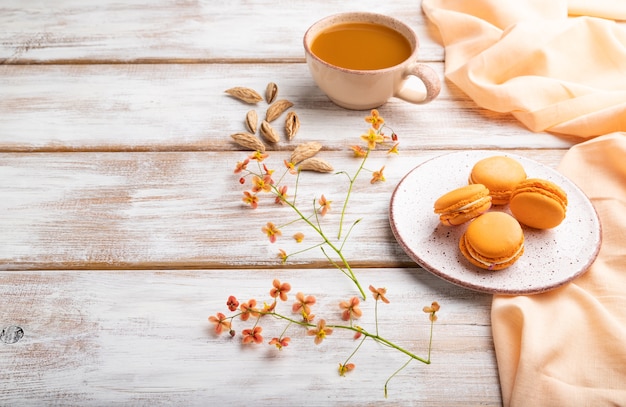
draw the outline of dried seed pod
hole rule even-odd
[[[224,92],[246,103],[251,104],[255,104],[263,99],[259,93],[254,90],[250,88],[242,87],[235,87],[228,89]]]
[[[272,104],[276,98],[278,93],[278,88],[277,84],[273,82],[269,82],[266,88],[266,93],[265,93],[267,104]]]
[[[242,133],[236,133],[231,135],[231,138],[239,145],[245,148],[255,151],[265,152],[266,147],[261,140],[252,134],[248,133],[240,132]]]
[[[293,103],[287,100],[283,99],[277,101],[270,105],[266,112],[266,121],[271,122],[278,118],[282,113],[288,109],[293,106]]]
[[[300,127],[300,121],[298,116],[296,112],[290,111],[287,115],[285,123],[285,131],[288,138],[290,141],[294,138]]]
[[[312,157],[320,151],[322,147],[322,144],[318,142],[309,142],[298,145],[292,153],[290,159],[290,163],[297,164],[306,159]]]
[[[279,141],[279,136],[278,134],[270,124],[270,123],[264,120],[261,124],[260,129],[262,136],[268,141],[272,143],[275,143]]]
[[[246,121],[245,121],[247,129],[252,133],[256,133],[257,129],[258,121],[258,115],[256,111],[255,110],[251,110],[247,112],[246,117]]]
[[[331,164],[324,160],[316,157],[312,157],[304,160],[298,165],[298,169],[304,171],[313,171],[317,172],[326,173],[333,172],[334,170]]]

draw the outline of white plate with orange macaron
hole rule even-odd
[[[601,242],[601,226],[595,210],[588,198],[572,181],[555,170],[533,160],[505,152],[485,151],[477,150],[452,153],[436,157],[421,164],[408,173],[398,184],[391,198],[389,214],[391,228],[397,241],[410,258],[430,272],[454,284],[480,292],[512,295],[541,293],[557,288],[583,274],[597,257]],[[523,253],[519,255],[521,247],[514,248],[514,260],[501,267],[483,266],[484,260],[471,258],[461,252],[460,245],[469,227],[480,215],[462,223],[443,221],[434,211],[434,205],[437,200],[451,191],[468,185],[472,170],[477,163],[493,157],[507,157],[521,164],[529,180],[545,180],[548,184],[555,185],[566,195],[565,217],[554,222],[541,229],[519,222],[523,232]],[[536,201],[528,181],[523,189],[519,187],[519,196],[516,200],[530,207],[529,213],[534,214]],[[502,203],[502,197],[497,195],[498,204],[487,209],[486,213],[501,212],[515,218],[509,203]],[[497,242],[504,238],[498,236],[499,231],[490,232],[487,225],[488,240]],[[519,218],[533,224],[519,208],[515,208]],[[482,220],[474,225],[473,229],[484,228]],[[540,206],[546,197],[537,195]],[[481,212],[485,212],[485,207],[481,200]],[[471,204],[464,204],[462,208],[468,208]],[[557,210],[550,206],[549,212]]]

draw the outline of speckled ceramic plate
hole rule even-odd
[[[533,294],[547,291],[563,285],[585,272],[597,256],[601,242],[601,226],[596,212],[588,198],[573,182],[558,172],[535,161],[511,154],[491,151],[468,151],[443,155],[422,163],[406,175],[399,183],[392,196],[390,204],[390,224],[396,239],[406,253],[423,268],[451,283],[481,292],[504,294]],[[468,225],[453,227],[441,225],[438,217],[433,211],[433,205],[436,199],[450,190],[467,184],[467,179],[473,165],[481,159],[493,155],[506,155],[519,161],[524,167],[528,176],[550,180],[562,187],[568,195],[568,206],[565,220],[558,227],[548,230],[539,230],[523,227],[525,238],[525,252],[519,260],[508,268],[498,271],[487,271],[474,266],[463,257],[458,248],[459,239]],[[508,206],[495,206],[491,210],[508,211]]]

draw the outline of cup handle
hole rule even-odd
[[[441,88],[441,82],[437,74],[434,69],[427,65],[419,63],[415,63],[409,67],[405,73],[405,77],[414,76],[420,79],[423,83],[426,90],[425,95],[423,89],[418,89],[414,86],[410,86],[407,82],[403,87],[395,96],[410,103],[421,104],[429,103],[439,95]]]

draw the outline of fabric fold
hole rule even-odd
[[[422,7],[426,15],[439,29],[445,50],[445,75],[481,107],[499,112],[508,112],[533,131],[543,131],[578,137],[581,142],[567,151],[558,170],[576,183],[592,201],[602,223],[602,244],[597,258],[587,272],[561,288],[531,296],[494,295],[492,306],[492,329],[504,405],[508,407],[597,406],[626,406],[626,217],[626,108],[626,24],[617,24],[614,20],[626,21],[626,0],[530,0],[521,2],[512,0],[423,0]]]
[[[445,48],[445,75],[480,106],[493,111],[511,113],[529,129],[536,132],[545,131],[588,138],[626,129],[626,27],[611,20],[590,16],[568,17],[568,4],[564,1],[546,1],[479,0],[470,2],[461,0],[423,0],[422,7],[426,15],[439,29]],[[599,10],[596,14],[605,15],[607,10]],[[623,16],[626,20],[626,3]],[[582,10],[582,3],[576,10]]]
[[[602,245],[597,259],[585,274],[561,288],[545,293],[529,296],[494,296],[492,307],[492,327],[504,406],[626,406],[626,246],[626,219],[615,215],[626,213],[626,133],[614,133],[587,141],[570,148],[558,169],[575,182],[590,198],[599,215],[602,226]]]

